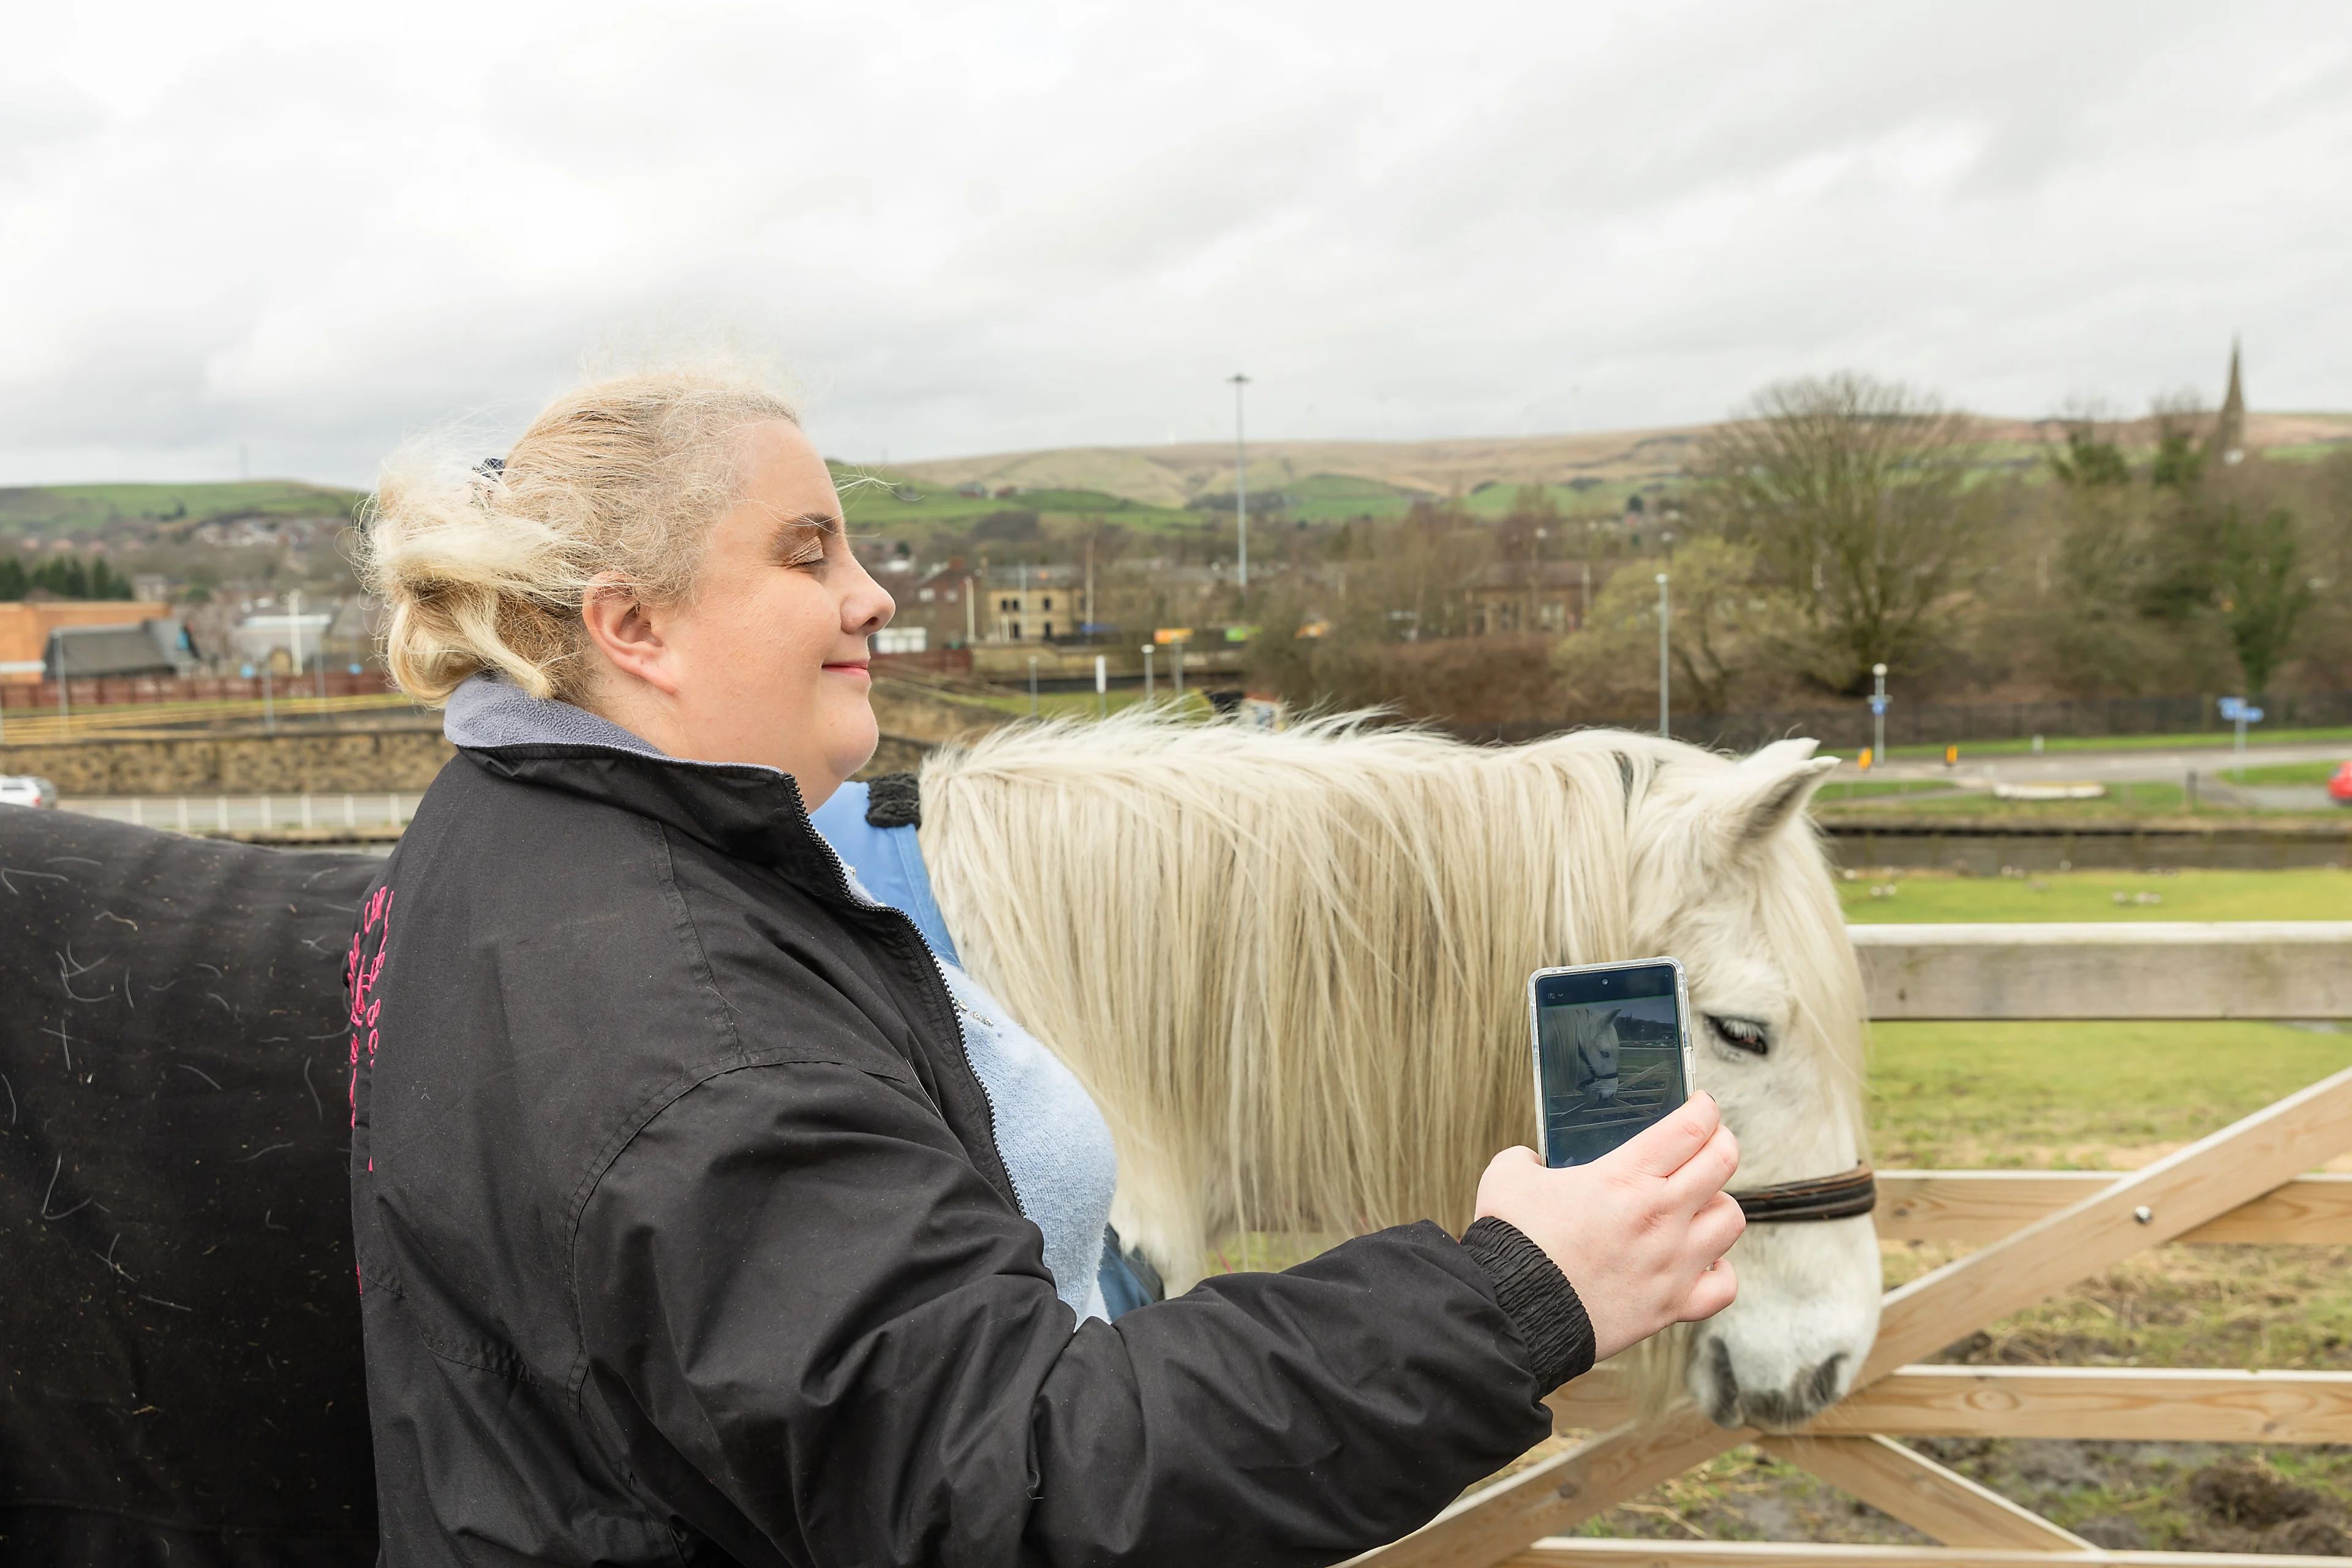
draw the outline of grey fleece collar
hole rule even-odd
[[[642,738],[601,717],[569,703],[533,698],[497,676],[485,672],[467,679],[451,695],[445,711],[444,735],[455,745],[479,751],[522,745],[575,745],[614,750],[666,761],[673,760]]]

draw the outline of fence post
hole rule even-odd
[[[299,796],[299,809],[302,827],[307,830],[313,827],[313,797],[306,791]]]
[[[184,795],[177,799],[177,827],[179,832],[184,835],[190,832],[189,801],[187,797]]]
[[[261,827],[262,831],[269,831],[273,828],[272,815],[272,797],[265,792],[260,798]]]
[[[356,826],[355,805],[354,796],[347,792],[343,796],[343,805],[344,825],[347,828]]]
[[[225,834],[228,827],[228,805],[227,797],[224,795],[216,799],[217,816],[217,829]]]
[[[141,797],[133,796],[131,801],[132,825],[143,826],[143,803]]]

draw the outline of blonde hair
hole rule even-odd
[[[359,564],[362,580],[388,605],[383,651],[394,680],[416,701],[438,707],[467,678],[493,670],[537,698],[576,699],[583,686],[582,600],[593,578],[611,572],[647,603],[673,602],[689,594],[711,523],[740,496],[743,427],[774,419],[797,424],[796,409],[761,380],[746,374],[675,368],[595,380],[558,396],[541,412],[499,466],[452,456],[447,438],[407,446],[387,461],[363,526]]]

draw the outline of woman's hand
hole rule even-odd
[[[1745,1229],[1745,1215],[1722,1189],[1738,1167],[1738,1144],[1711,1097],[1701,1093],[1613,1152],[1586,1165],[1550,1170],[1530,1149],[1517,1146],[1496,1154],[1481,1179],[1476,1199],[1476,1217],[1495,1216],[1513,1225],[1543,1249],[1575,1288],[1594,1330],[1597,1357],[1604,1359],[1675,1322],[1705,1320],[1728,1306],[1737,1294],[1736,1274],[1724,1256]]]

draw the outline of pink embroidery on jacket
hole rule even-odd
[[[354,1126],[356,1122],[356,1094],[363,1031],[366,1054],[372,1063],[377,1048],[382,1002],[373,993],[382,977],[389,938],[389,918],[394,897],[393,889],[381,886],[363,908],[361,927],[354,933],[346,965],[346,988],[349,1003],[351,1081],[349,1096]]]

